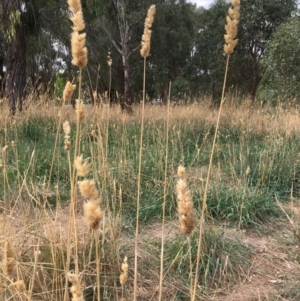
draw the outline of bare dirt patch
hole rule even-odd
[[[294,239],[292,231],[289,230],[289,226],[286,222],[282,223],[276,223],[268,225],[264,228],[262,233],[251,230],[238,232],[232,229],[226,231],[226,235],[231,239],[236,238],[251,249],[253,254],[250,268],[242,277],[243,281],[227,293],[222,292],[222,296],[217,296],[212,300],[221,301],[248,301],[271,300],[300,300],[300,289],[298,289],[300,276],[300,267],[299,263],[296,259],[299,252],[299,246],[293,242]]]

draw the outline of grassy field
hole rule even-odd
[[[25,112],[13,119],[2,117],[0,133],[1,159],[0,192],[1,206],[1,300],[68,300],[66,273],[78,271],[85,300],[132,300],[134,269],[137,193],[140,188],[137,296],[138,300],[157,300],[161,281],[163,300],[190,300],[191,281],[198,254],[199,233],[201,208],[218,109],[210,106],[210,101],[195,104],[174,106],[169,109],[165,106],[146,106],[140,184],[138,179],[141,127],[141,108],[136,106],[132,115],[121,114],[118,107],[85,108],[85,115],[79,133],[78,152],[89,165],[88,174],[75,180],[93,179],[101,201],[100,205],[103,212],[99,229],[89,231],[83,211],[86,200],[72,183],[74,179],[72,170],[76,137],[76,115],[72,108],[43,103],[29,106]],[[292,107],[269,108],[246,102],[238,107],[233,100],[225,103],[218,133],[211,175],[208,187],[206,219],[195,300],[299,300],[299,256],[298,209],[300,161],[299,114],[297,109]],[[186,169],[188,187],[191,192],[196,215],[196,227],[190,237],[180,233],[177,209],[176,183],[178,164],[183,164]],[[67,120],[70,124],[70,151],[64,149],[64,134],[62,124]],[[128,270],[127,281],[120,286],[121,265],[127,256]],[[162,237],[163,241],[163,278],[160,280]],[[3,105],[2,116],[8,116],[8,109]]]

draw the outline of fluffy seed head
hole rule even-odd
[[[144,32],[142,36],[141,46],[142,46],[140,51],[141,55],[141,56],[145,58],[149,56],[150,52],[150,43],[152,31],[150,29],[152,26],[156,9],[155,5],[151,5],[149,9],[148,10],[147,16],[145,20],[144,28]]]
[[[84,119],[85,115],[85,107],[82,101],[78,99],[76,100],[75,111],[77,120],[80,122]]]
[[[76,88],[76,85],[74,85],[69,81],[67,81],[67,82],[64,89],[63,94],[63,98],[64,102],[70,101],[72,97],[73,93]]]
[[[184,166],[180,164],[178,167],[177,174],[178,178],[181,179],[185,179],[186,177],[186,173],[185,168]]]
[[[15,289],[19,292],[21,293],[26,291],[26,286],[24,281],[22,280],[18,280],[18,281],[11,283],[9,286],[10,289]]]
[[[84,203],[84,214],[87,225],[91,230],[96,230],[98,229],[103,216],[103,213],[100,207],[101,200],[99,199],[95,200],[90,200]]]
[[[68,273],[67,276],[68,280],[72,283],[72,285],[70,289],[70,291],[72,294],[72,301],[84,301],[83,294],[80,285],[80,280],[78,276],[78,275],[72,273]]]
[[[74,162],[74,165],[77,171],[77,175],[83,177],[84,177],[88,174],[89,170],[89,166],[86,160],[83,163],[83,156],[81,155],[82,156],[77,156]]]
[[[83,17],[83,14],[81,10],[79,11],[75,14],[74,13],[73,17],[70,17],[70,20],[73,22],[74,26],[72,27],[73,31],[81,31],[85,29],[85,25]]]
[[[238,39],[235,39],[237,35],[237,26],[239,22],[240,12],[240,0],[231,0],[231,1],[233,8],[230,7],[228,10],[228,16],[226,16],[226,23],[225,27],[226,33],[224,36],[225,41],[224,48],[224,52],[229,55],[232,54],[238,42]]]
[[[15,260],[14,255],[10,244],[7,240],[5,243],[4,249],[3,260],[3,270],[5,275],[9,277],[11,277],[13,274],[15,267]]]
[[[128,279],[128,268],[127,257],[125,257],[121,267],[122,271],[122,273],[120,275],[120,283],[123,287],[125,285]]]
[[[180,165],[178,169],[178,176],[179,178],[176,186],[177,194],[177,206],[178,204],[177,210],[179,217],[180,226],[181,232],[185,233],[186,235],[190,235],[194,229],[195,225],[196,218],[193,204],[191,191],[189,190],[187,186],[185,170],[184,166]]]
[[[78,31],[73,31],[71,35],[71,42],[72,60],[72,64],[79,67],[80,68],[82,68],[86,66],[88,61],[87,56],[87,48],[85,47],[86,37],[86,33],[81,33],[80,35]]]
[[[69,10],[74,14],[78,13],[76,12],[82,11],[81,1],[79,0],[67,0],[67,2],[69,6]]]
[[[68,121],[65,121],[63,124],[63,130],[65,135],[64,138],[64,149],[68,151],[69,150],[70,150],[71,143],[69,139],[70,139],[70,133],[71,129]]]
[[[95,181],[94,180],[90,180],[84,179],[86,180],[80,181],[78,183],[79,189],[82,196],[91,200],[96,200],[98,197],[98,191],[95,185]]]
[[[63,129],[65,136],[69,136],[70,135],[70,131],[71,131],[70,125],[68,121],[65,121],[63,124]]]

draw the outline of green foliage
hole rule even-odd
[[[60,97],[61,98],[63,94],[63,91],[65,86],[65,82],[66,82],[64,78],[61,74],[57,72],[56,74],[55,87],[55,93],[54,93],[56,97]]]
[[[300,78],[300,74],[298,66],[300,65],[300,44],[298,36],[300,29],[300,20],[299,16],[295,16],[285,23],[280,26],[267,45],[266,54],[262,61],[262,67],[265,71],[263,78],[259,96],[264,102],[277,100],[284,101],[294,98],[299,99],[298,95],[300,91],[298,85]]]
[[[257,89],[262,77],[262,72],[260,68],[259,61],[264,55],[266,47],[266,43],[271,39],[273,34],[281,24],[288,20],[296,9],[296,0],[287,0],[283,2],[279,0],[272,1],[266,0],[261,1],[253,0],[241,2],[241,9],[240,22],[238,26],[238,43],[236,49],[231,58],[228,80],[228,85],[245,95],[249,94],[254,99]],[[224,34],[225,17],[229,6],[227,2],[223,0],[217,0],[207,12],[203,16],[203,21],[200,25],[196,40],[196,50],[193,58],[194,64],[198,69],[194,74],[193,82],[196,84],[200,83],[200,87],[205,90],[209,87],[214,97],[218,97],[221,93],[224,68],[225,64],[225,58],[223,54]]]

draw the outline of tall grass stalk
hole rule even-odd
[[[163,202],[162,211],[162,223],[161,246],[160,267],[159,289],[159,296],[158,300],[161,301],[162,299],[162,286],[163,282],[164,260],[164,244],[165,216],[166,207],[167,187],[167,183],[168,161],[169,144],[168,142],[169,138],[169,134],[170,112],[170,105],[171,85],[171,81],[169,84],[169,88],[167,104],[167,108],[166,127],[166,136],[165,157],[165,163],[164,184]]]
[[[72,13],[72,17],[69,17],[73,23],[71,38],[72,64],[79,68],[78,98],[76,101],[76,136],[74,148],[74,163],[71,181],[71,188],[70,195],[71,199],[70,212],[70,219],[73,223],[74,239],[74,250],[75,272],[77,276],[79,272],[78,261],[78,239],[76,223],[76,208],[77,191],[76,187],[77,178],[77,174],[75,166],[75,161],[80,150],[80,126],[81,122],[84,117],[84,107],[81,98],[82,74],[82,70],[87,64],[87,48],[85,47],[86,33],[81,33],[85,28],[85,24],[83,18],[81,2],[80,0],[67,0],[69,5],[69,9]],[[71,227],[70,226],[68,233],[67,260],[65,270],[66,279],[65,280],[65,290],[64,301],[68,300],[68,274],[70,266],[71,247],[70,244],[70,235],[72,235]]]
[[[151,5],[148,11],[147,16],[145,20],[144,33],[142,37],[142,41],[141,44],[142,46],[140,51],[141,55],[144,59],[143,78],[143,94],[141,114],[140,140],[139,147],[139,152],[138,175],[138,184],[136,214],[136,218],[135,241],[135,254],[134,275],[134,301],[138,300],[137,299],[137,276],[138,264],[137,260],[138,256],[138,250],[139,228],[140,201],[141,195],[141,179],[142,157],[143,142],[144,126],[145,104],[146,86],[146,59],[149,55],[150,51],[151,29],[154,18],[155,10],[155,5]]]
[[[137,277],[138,271],[137,273],[138,264],[137,260],[138,256],[138,251],[139,229],[139,217],[140,209],[141,187],[141,178],[142,158],[143,138],[144,130],[144,126],[145,104],[145,90],[146,74],[145,69],[146,71],[146,58],[144,58],[144,65],[143,86],[143,96],[141,114],[141,121],[139,149],[138,181],[137,188],[138,189],[137,194],[136,216],[135,238],[135,255],[134,276],[134,301],[138,300],[137,299]]]
[[[195,271],[195,276],[193,289],[193,293],[191,297],[191,301],[195,301],[196,296],[196,292],[198,281],[199,275],[199,268],[202,255],[202,241],[204,236],[205,228],[205,215],[207,208],[207,197],[209,181],[211,172],[214,154],[216,142],[217,139],[220,120],[223,104],[225,100],[225,92],[228,70],[230,56],[233,52],[238,40],[235,39],[237,32],[237,25],[239,21],[240,0],[231,0],[231,2],[234,7],[233,9],[229,8],[228,12],[230,16],[227,16],[227,25],[225,26],[226,32],[225,38],[224,51],[227,55],[225,71],[222,93],[215,130],[210,156],[205,186],[202,203],[200,222],[200,228],[198,242],[197,257]]]

